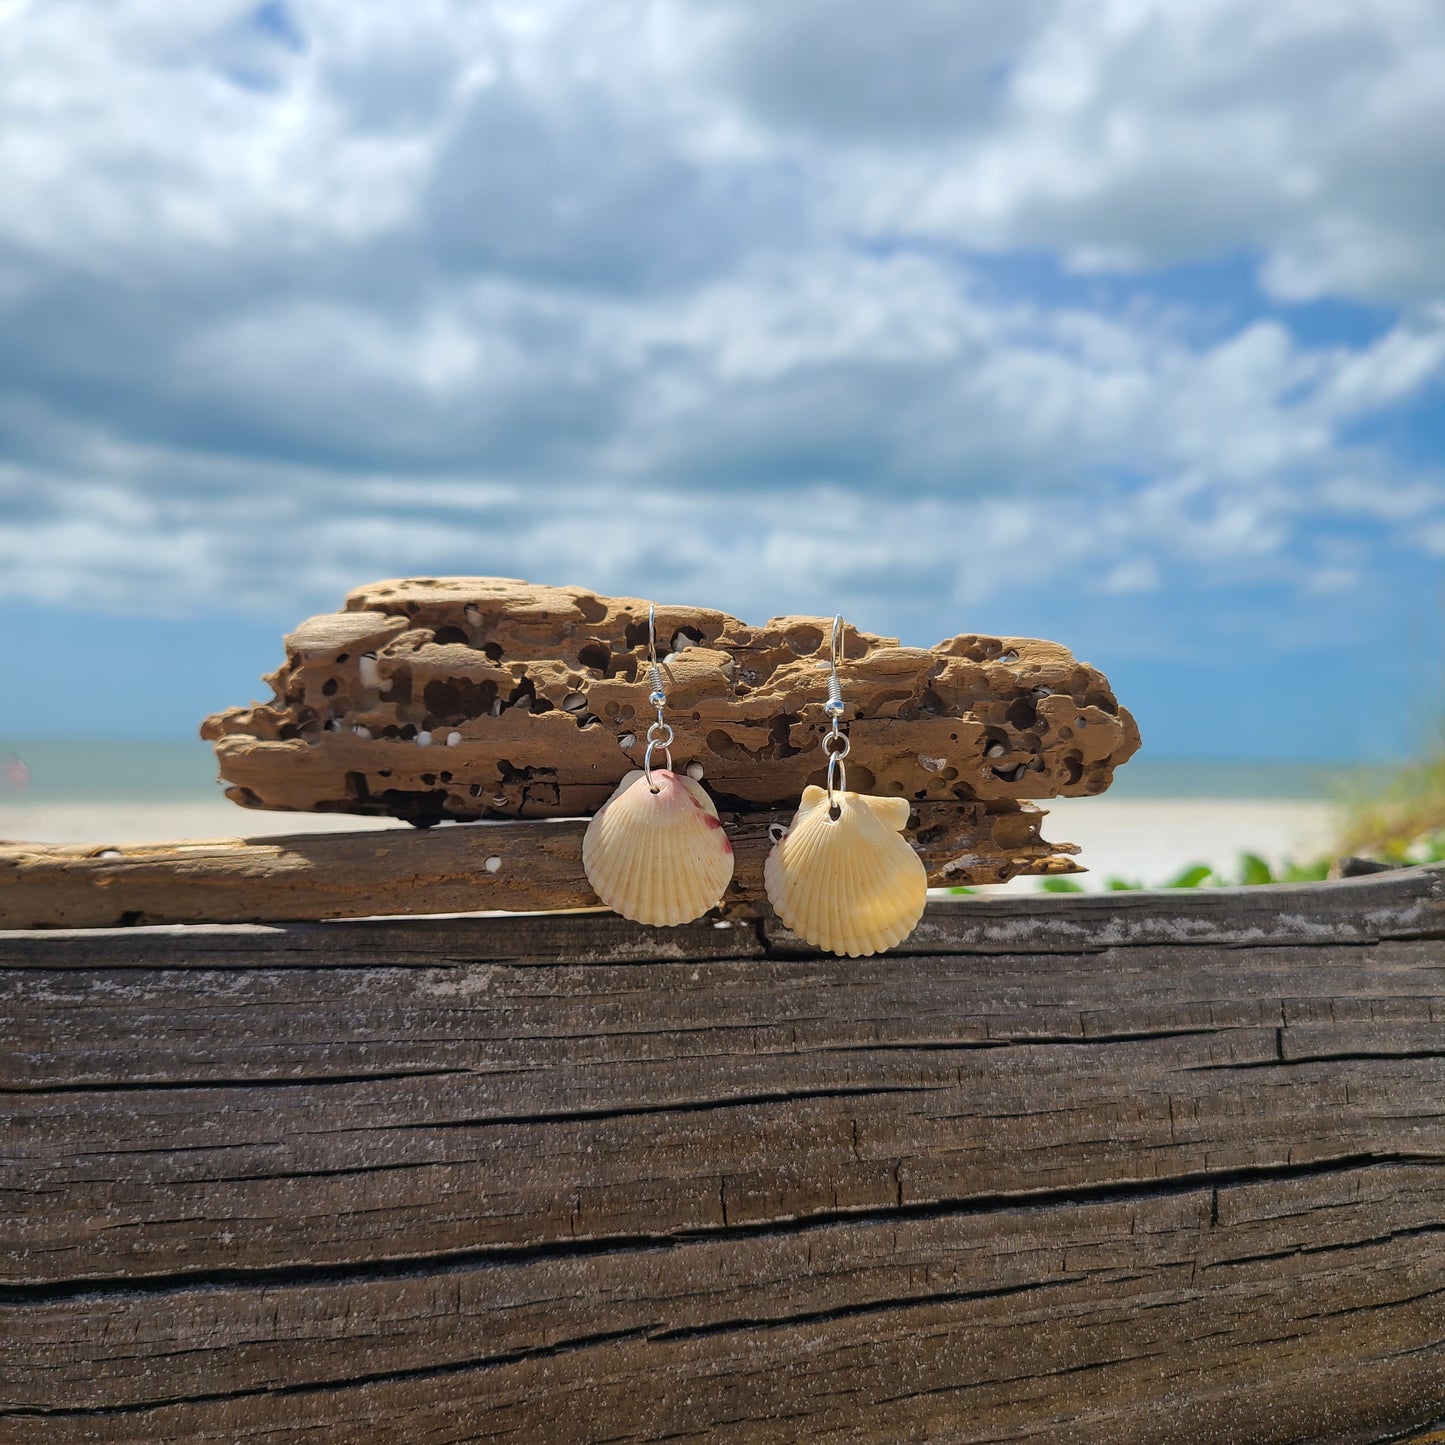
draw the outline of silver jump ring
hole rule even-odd
[[[645,779],[651,791],[655,793],[661,791],[653,784],[652,773],[652,757],[655,749],[661,746],[666,758],[666,767],[669,772],[674,771],[670,749],[667,745],[649,742],[645,750],[643,768]]]
[[[664,720],[663,709],[667,702],[662,673],[657,657],[655,603],[649,606],[648,626],[649,632],[649,673],[651,688],[648,702],[657,709],[657,719],[649,726],[646,736],[647,744],[644,755],[643,770],[646,783],[653,793],[659,792],[652,779],[652,759],[655,751],[660,747],[666,756],[667,770],[674,771],[670,748],[675,736],[673,728]]]
[[[670,748],[671,744],[674,739],[674,732],[670,724],[655,722],[649,726],[643,765],[644,777],[649,788],[654,792],[660,791],[653,785],[652,770],[652,759],[655,751],[660,747],[665,754],[667,771],[674,771]]]
[[[842,760],[843,753],[830,753],[827,766],[826,787],[830,817],[836,817],[840,808],[836,794],[846,791],[846,770]]]
[[[841,759],[847,756],[851,747],[849,736],[839,731],[825,733],[821,741],[822,748],[829,757]]]

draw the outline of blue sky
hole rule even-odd
[[[515,0],[511,2],[0,0],[0,584],[11,687],[0,700],[3,734],[189,736],[205,711],[255,696],[289,626],[383,575],[500,574],[722,607],[746,618],[842,610],[860,626],[922,645],[963,630],[1055,637],[1109,673],[1156,757],[1374,758],[1399,753],[1441,701],[1445,597],[1445,10],[1433,1],[1023,0],[1013,5],[823,0]]]

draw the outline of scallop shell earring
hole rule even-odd
[[[847,792],[844,760],[851,744],[839,725],[844,709],[837,669],[841,653],[843,619],[834,617],[827,712],[832,726],[821,742],[828,759],[825,787],[807,786],[790,827],[769,853],[764,869],[767,894],[780,919],[793,932],[817,947],[851,958],[886,951],[906,938],[918,923],[926,903],[927,875],[921,860],[902,834],[911,809],[907,800]]]
[[[655,607],[649,609],[650,702],[657,710],[657,719],[648,729],[643,768],[629,772],[589,824],[583,839],[582,857],[585,874],[601,901],[628,920],[659,926],[679,925],[699,917],[719,903],[734,872],[733,851],[710,797],[694,779],[674,772],[670,748],[675,733],[662,716],[667,696],[656,654]],[[652,758],[659,747],[666,757],[667,768],[653,769]]]

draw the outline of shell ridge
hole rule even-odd
[[[903,801],[844,792],[840,818],[828,819],[825,789],[809,787],[788,834],[771,851],[764,869],[769,896],[785,926],[816,946],[851,957],[867,956],[894,946],[914,929],[926,902],[927,874],[914,848],[894,823],[907,815]]]
[[[649,924],[669,927],[700,916],[719,902],[733,873],[733,854],[722,845],[716,811],[705,791],[666,769],[653,773],[660,792],[649,790],[641,770],[634,770],[630,784],[612,797],[594,817],[583,837],[583,867],[599,899],[626,918]]]

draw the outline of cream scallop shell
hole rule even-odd
[[[841,811],[836,819],[830,817],[826,789],[809,785],[787,833],[770,852],[764,869],[767,894],[783,924],[808,942],[836,954],[857,957],[881,952],[901,942],[916,926],[926,903],[927,875],[923,863],[902,834],[911,808],[906,799],[869,796],[844,791],[835,794]]]
[[[645,924],[671,926],[694,920],[718,904],[733,874],[733,851],[709,796],[695,780],[665,769],[652,770],[653,789],[640,769],[629,772],[590,823],[583,838],[583,869],[600,900],[625,918]]]

